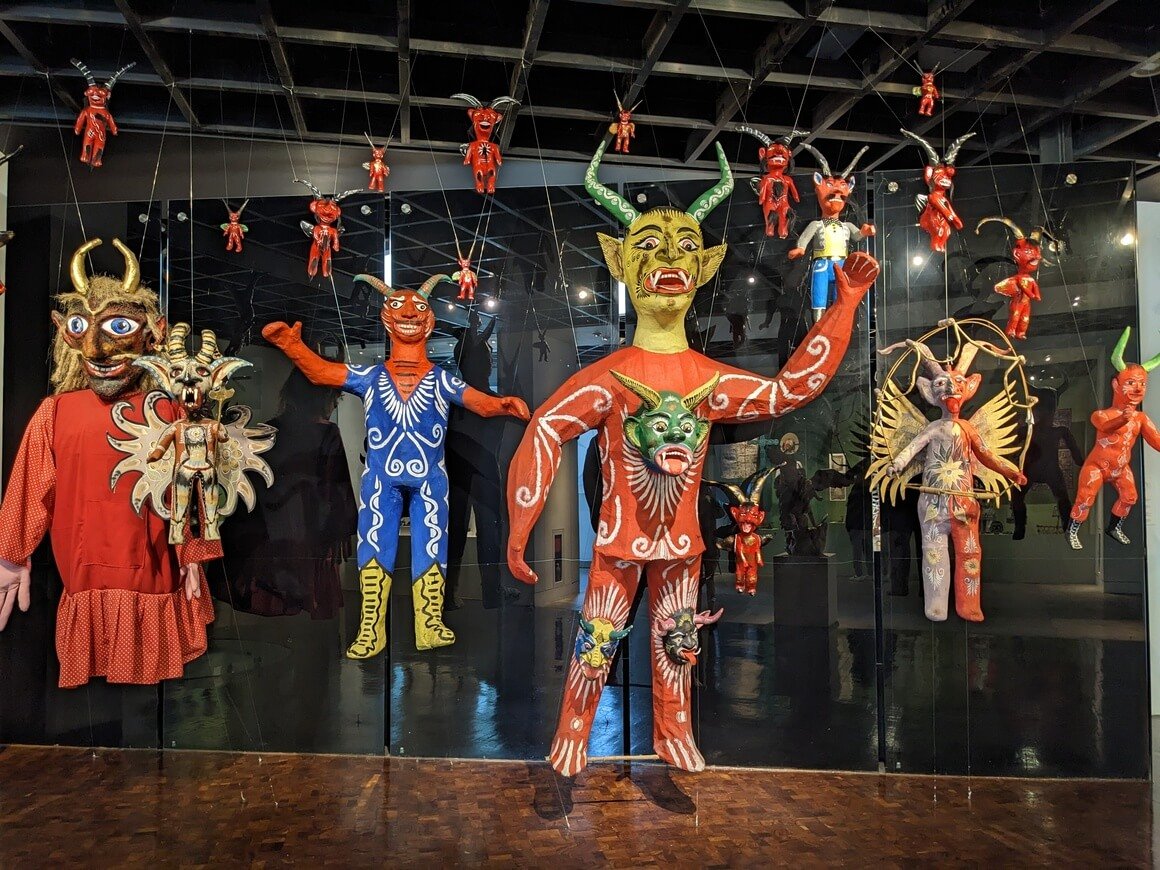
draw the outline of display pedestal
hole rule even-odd
[[[824,556],[806,556],[783,553],[773,557],[774,625],[827,628],[837,623],[837,581],[836,568],[831,559]]]

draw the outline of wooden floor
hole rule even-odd
[[[930,862],[984,866],[1152,866],[1152,787],[1142,782],[938,778],[715,769],[694,776],[653,765],[595,765],[570,790],[542,764],[433,761],[392,758],[97,750],[9,747],[0,750],[0,866],[255,866],[434,866],[491,864],[528,867],[751,866],[788,863],[794,866],[907,866]]]

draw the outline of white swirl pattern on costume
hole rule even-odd
[[[366,535],[366,540],[369,545],[377,549],[378,545],[379,531],[385,523],[381,508],[381,498],[383,490],[382,480],[376,476],[374,480],[374,490],[366,507],[369,511],[372,519]]]
[[[425,548],[427,556],[434,561],[438,561],[438,548],[443,536],[443,530],[439,523],[439,505],[432,493],[429,481],[424,481],[419,491],[424,504],[424,511],[423,522],[429,532],[428,538]],[[444,506],[446,510],[447,497],[446,492],[443,497]],[[438,466],[443,467],[442,461]]]
[[[829,376],[818,370],[829,358],[832,348],[830,340],[822,335],[816,335],[805,346],[805,351],[814,358],[810,365],[798,371],[785,370],[772,379],[758,376],[728,373],[721,377],[717,388],[708,398],[708,406],[715,411],[728,411],[731,399],[721,389],[731,383],[754,386],[730,416],[736,420],[750,419],[766,415],[776,417],[785,412],[778,409],[778,394],[791,403],[791,407],[808,400],[825,386]],[[801,393],[791,391],[790,384],[804,379],[806,391]],[[761,404],[764,395],[768,410],[753,405]]]
[[[534,488],[524,485],[516,489],[515,498],[518,505],[526,508],[540,503],[546,496],[548,487],[544,483],[544,474],[546,466],[550,465],[554,468],[558,463],[558,456],[564,439],[555,426],[567,425],[570,430],[569,439],[593,428],[578,415],[565,410],[566,406],[590,394],[596,394],[591,407],[602,415],[611,410],[613,398],[611,392],[603,386],[593,384],[584,386],[566,397],[541,415],[535,423],[534,439],[535,479]],[[578,407],[585,409],[583,402]]]

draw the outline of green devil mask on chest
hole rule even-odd
[[[684,396],[671,391],[657,391],[630,377],[611,370],[613,377],[644,401],[636,411],[624,420],[624,435],[629,444],[636,448],[652,469],[667,475],[680,475],[692,466],[697,451],[704,444],[712,424],[694,413],[717,385],[719,375]]]

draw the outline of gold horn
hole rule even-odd
[[[195,357],[196,360],[207,366],[213,363],[216,359],[220,358],[220,352],[218,348],[216,336],[213,330],[207,329],[203,329],[201,335],[201,345]]]
[[[705,400],[717,385],[720,378],[719,373],[715,373],[713,377],[704,384],[682,397],[682,403],[688,411],[694,412],[699,405]]]
[[[70,262],[70,276],[75,291],[83,296],[87,295],[89,287],[89,279],[85,268],[84,259],[88,252],[103,243],[101,239],[95,238],[84,242],[74,253]]]
[[[659,392],[636,380],[611,369],[610,374],[617,380],[645,402],[650,410],[656,410],[660,405],[662,400]]]
[[[123,256],[125,267],[122,283],[124,291],[128,293],[136,292],[140,283],[140,265],[135,255],[119,239],[114,238],[111,243]]]

